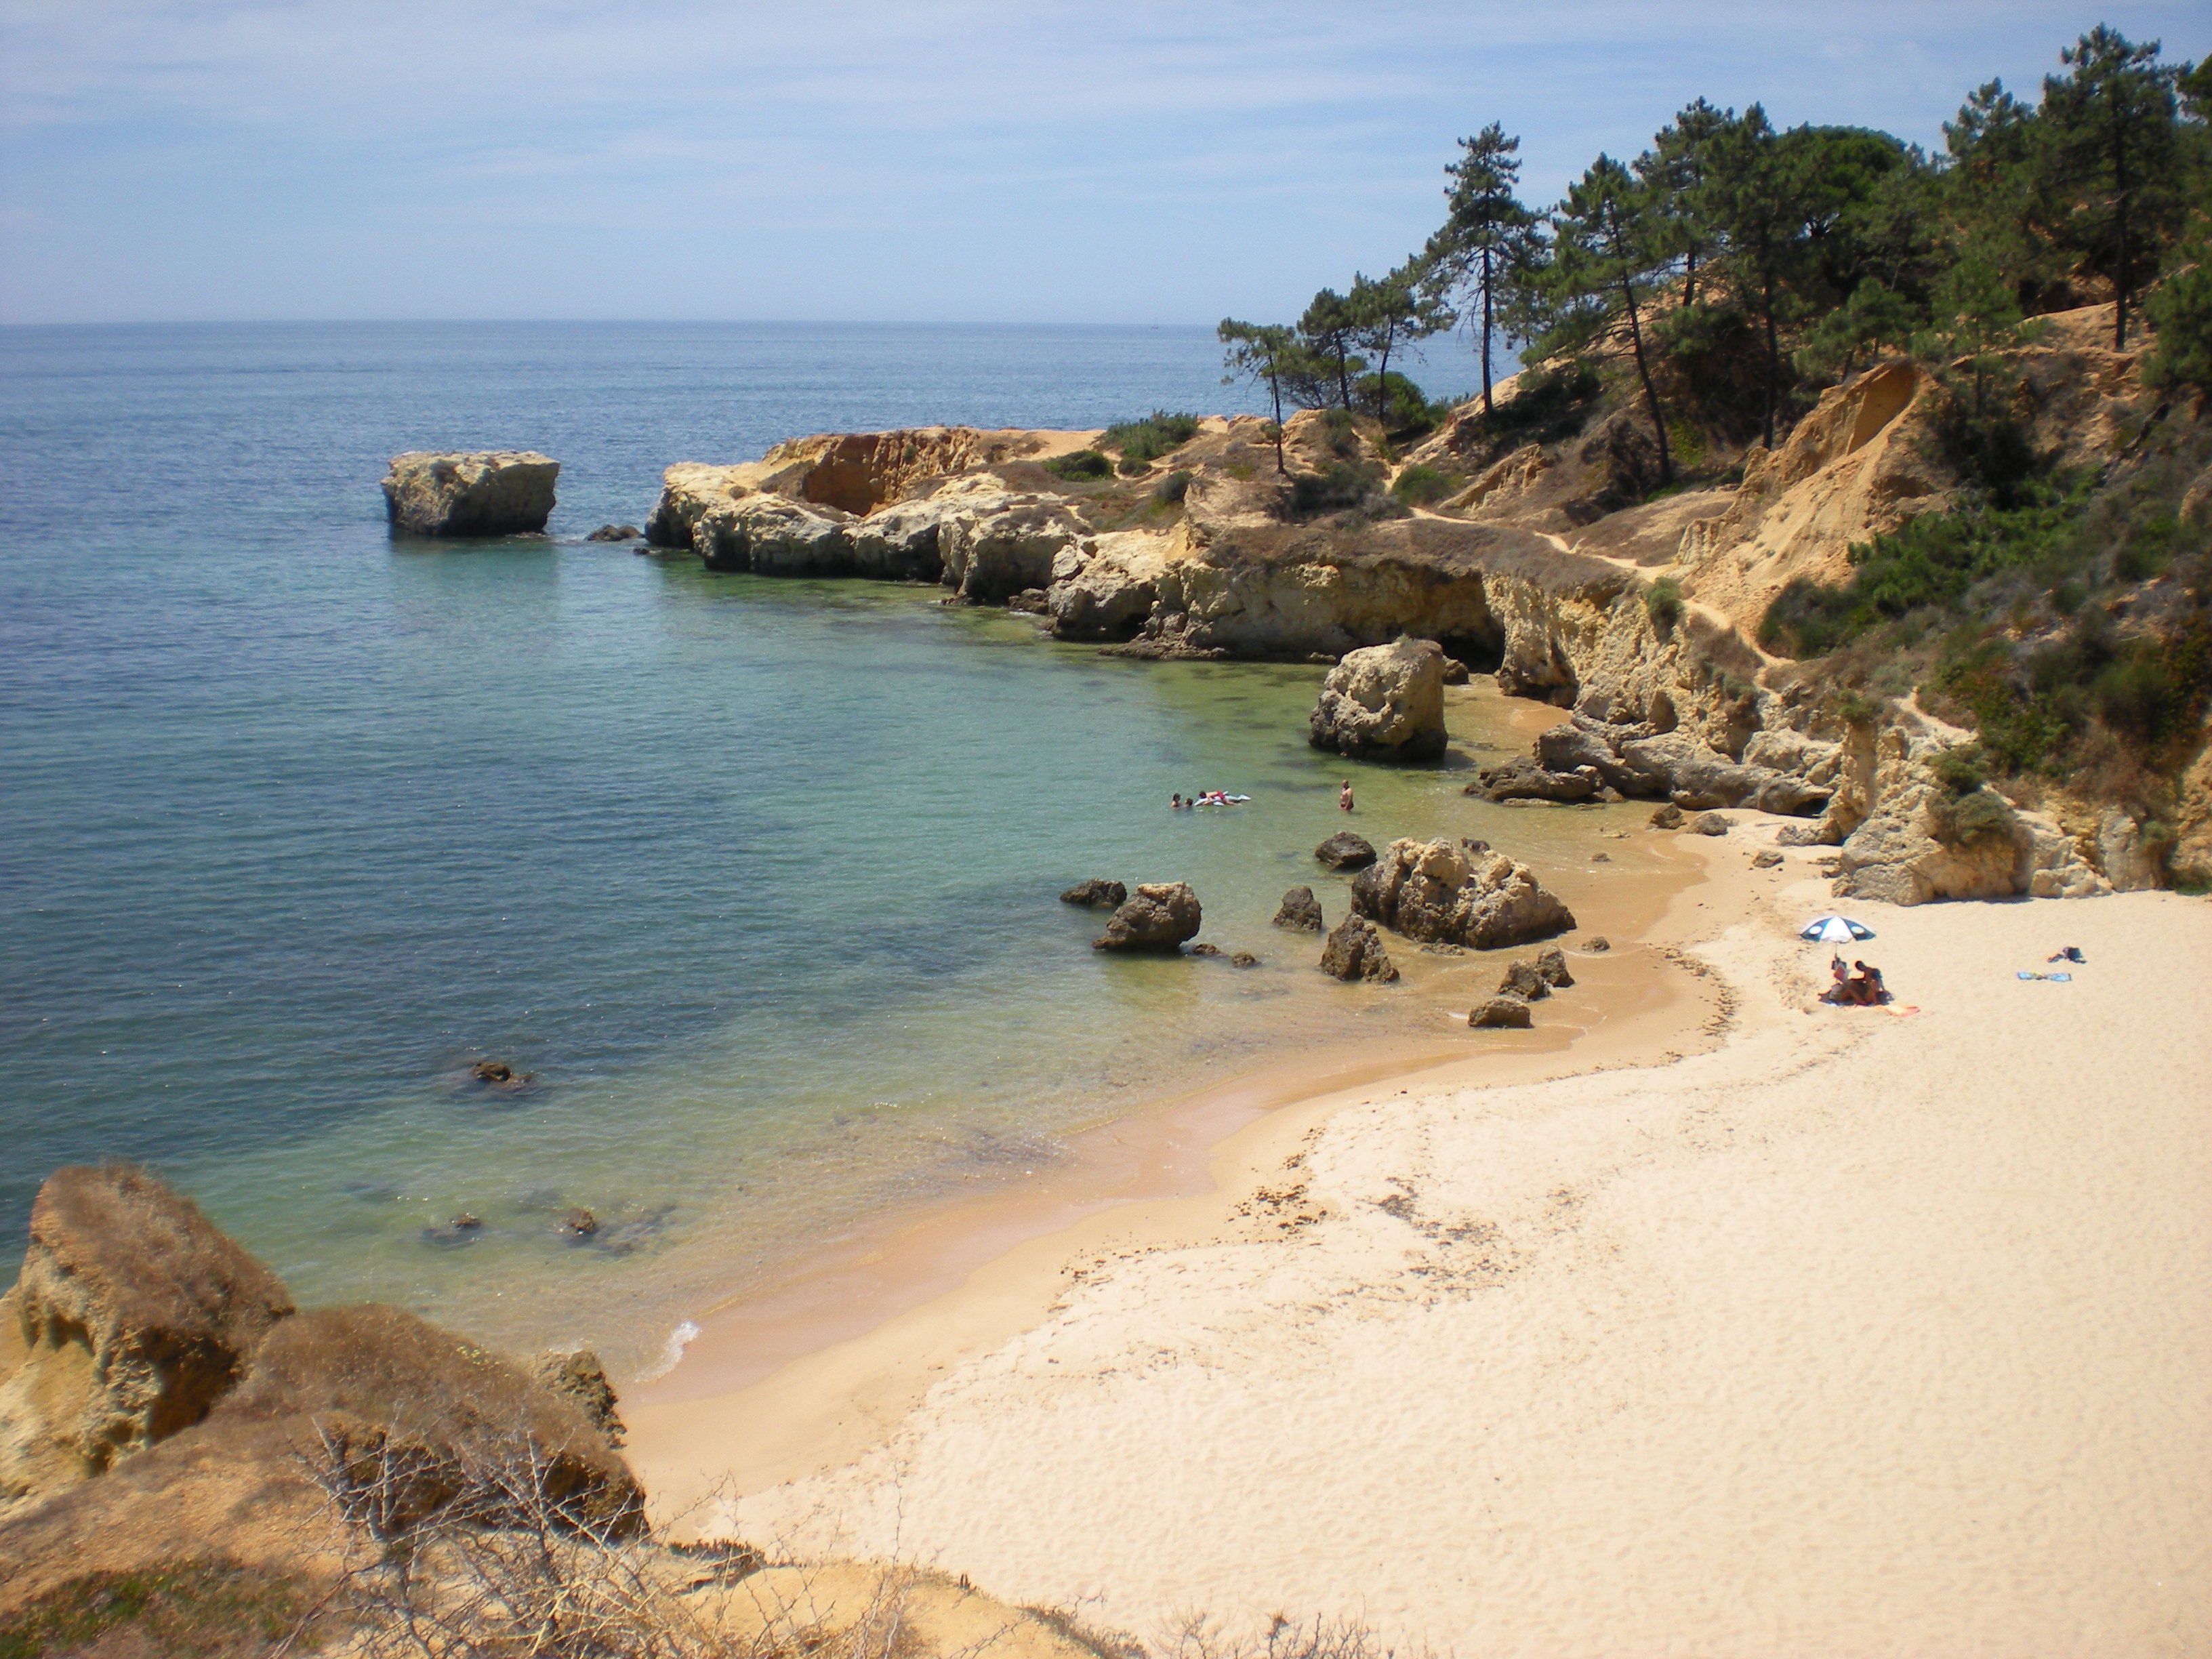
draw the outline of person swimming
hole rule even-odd
[[[1171,800],[1170,804],[1171,811],[1182,811],[1185,805],[1182,795],[1179,792],[1171,795]]]
[[[1342,781],[1339,804],[1341,810],[1348,813],[1355,811],[1353,790],[1351,780],[1346,779]]]

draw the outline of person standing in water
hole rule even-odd
[[[1343,781],[1340,796],[1340,805],[1341,810],[1348,813],[1354,811],[1354,797],[1352,781],[1348,779]]]

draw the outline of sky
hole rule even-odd
[[[1601,149],[1632,156],[1683,103],[1764,104],[1778,126],[1804,121],[1874,125],[1933,148],[1967,89],[1995,75],[2025,93],[2055,67],[2058,48],[2100,20],[2191,58],[2212,47],[2206,0],[2130,0],[2093,10],[2039,0],[1195,0],[1185,4],[822,0],[793,5],[365,0],[0,0],[0,323],[454,318],[1185,323],[1292,318],[1316,289],[1398,263],[1441,219],[1443,171],[1460,137],[1495,119],[1522,138],[1526,198],[1547,203]]]

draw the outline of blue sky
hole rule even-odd
[[[2145,0],[2091,10],[2036,0],[1393,3],[1050,3],[526,4],[337,0],[0,0],[0,320],[575,318],[1182,322],[1292,315],[1316,287],[1392,264],[1432,228],[1455,138],[1495,118],[1523,137],[1530,199],[1547,200],[1601,149],[1632,154],[1685,101],[1764,102],[1776,120],[1869,124],[1932,145],[1967,88],[1993,75],[2030,90],[2066,42],[2100,19],[2191,58],[2212,46],[2212,9],[2201,0]]]

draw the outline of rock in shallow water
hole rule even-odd
[[[537,452],[410,453],[392,458],[383,488],[392,528],[406,533],[440,538],[488,537],[542,532],[555,504],[559,463]]]
[[[1544,939],[1577,926],[1571,910],[1555,896],[1542,888],[1529,868],[1500,854],[1442,840],[1425,843],[1401,839],[1352,884],[1353,909],[1418,941],[1462,945],[1492,950]]]
[[[1341,831],[1331,836],[1316,848],[1313,856],[1331,869],[1340,871],[1364,868],[1375,863],[1377,856],[1375,848],[1362,836],[1349,831]]]
[[[1298,886],[1287,890],[1273,921],[1273,926],[1295,931],[1322,932],[1325,918],[1311,887]]]
[[[1391,982],[1399,977],[1377,930],[1369,922],[1358,915],[1348,915],[1328,938],[1321,960],[1322,969],[1341,980]]]
[[[1200,901],[1187,883],[1141,884],[1109,919],[1101,937],[1093,942],[1093,949],[1139,951],[1174,951],[1198,933],[1203,922]]]
[[[1447,737],[1443,707],[1443,653],[1436,642],[1402,635],[1392,644],[1348,651],[1329,675],[1310,721],[1310,744],[1350,757],[1413,761],[1433,760],[1443,753]]]
[[[1113,908],[1120,906],[1127,899],[1127,890],[1122,883],[1104,878],[1089,878],[1060,893],[1060,902],[1068,904],[1093,908]]]

